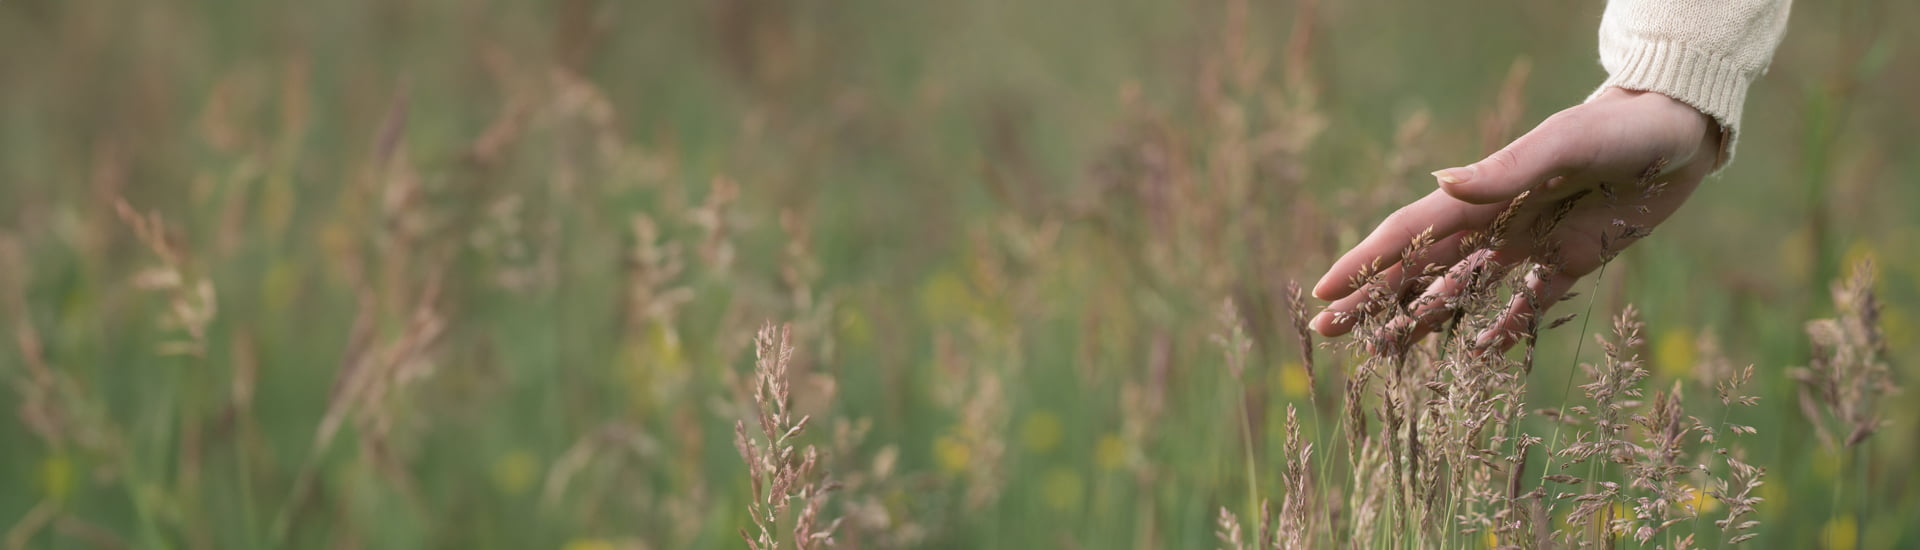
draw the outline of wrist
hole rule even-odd
[[[1638,107],[1684,125],[1686,135],[1697,136],[1698,142],[1697,154],[1712,154],[1712,164],[1716,169],[1727,160],[1731,142],[1731,131],[1714,115],[1682,100],[1657,91],[1638,90],[1609,85],[1602,88],[1589,98],[1588,103],[1619,101],[1637,103]]]

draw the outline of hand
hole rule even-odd
[[[1549,267],[1531,272],[1525,281],[1533,300],[1517,292],[1492,328],[1476,336],[1476,345],[1505,349],[1536,324],[1531,319],[1560,299],[1576,282],[1675,212],[1719,160],[1722,135],[1716,122],[1692,107],[1662,94],[1610,88],[1590,102],[1561,111],[1503,149],[1470,166],[1435,171],[1439,189],[1391,214],[1365,239],[1337,260],[1313,288],[1314,297],[1334,302],[1314,319],[1311,327],[1327,337],[1343,335],[1365,320],[1404,343],[1417,341],[1450,315],[1457,295],[1473,280],[1495,280],[1510,267],[1529,260]],[[1413,239],[1429,230],[1434,243],[1414,258],[1402,259]],[[1461,242],[1477,232],[1495,239],[1489,249],[1461,251]],[[1525,196],[1505,224],[1495,222],[1523,192]],[[1407,288],[1417,282],[1429,285],[1419,297],[1407,300]],[[1499,235],[1486,235],[1499,224]],[[1445,276],[1430,276],[1445,267]]]

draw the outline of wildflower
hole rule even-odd
[[[1655,353],[1655,367],[1662,376],[1669,379],[1682,379],[1691,372],[1696,362],[1695,351],[1696,339],[1692,330],[1683,327],[1665,331],[1657,338]]]
[[[49,500],[56,501],[63,501],[72,493],[74,464],[64,455],[52,455],[42,460],[39,466],[36,481]]]
[[[515,449],[503,454],[495,459],[491,467],[491,478],[496,489],[507,495],[518,495],[523,494],[532,487],[538,475],[539,461],[532,453],[521,449]]]
[[[1058,416],[1050,411],[1042,410],[1030,414],[1023,421],[1021,427],[1021,438],[1023,443],[1030,451],[1041,454],[1046,453],[1057,447],[1063,438],[1064,430],[1062,423]]]
[[[1118,470],[1126,464],[1128,450],[1125,440],[1117,434],[1108,434],[1101,437],[1094,447],[1094,463],[1100,469],[1106,471]]]
[[[1842,515],[1828,521],[1822,529],[1821,539],[1825,544],[1825,548],[1832,550],[1853,550],[1857,547],[1858,529],[1857,520],[1851,515]]]
[[[951,473],[959,473],[964,472],[968,469],[970,456],[970,446],[961,438],[953,434],[943,434],[935,439],[933,443],[933,450],[935,459],[939,467],[944,471]]]
[[[985,316],[988,306],[978,297],[964,278],[953,271],[941,271],[923,283],[918,293],[918,300],[922,311],[928,320],[938,323],[954,323]]]
[[[616,550],[618,547],[613,543],[605,539],[593,538],[587,538],[583,539],[571,539],[562,546],[562,550]]]
[[[1686,503],[1691,506],[1695,514],[1706,514],[1716,509],[1719,505],[1718,501],[1710,496],[1704,491],[1689,484],[1682,484],[1682,489],[1686,494],[1690,495]]]
[[[1289,398],[1298,399],[1305,399],[1312,390],[1311,382],[1305,369],[1299,362],[1287,362],[1279,367],[1276,374],[1279,378],[1279,384],[1283,394]]]
[[[862,346],[869,345],[873,338],[872,327],[866,316],[857,308],[846,307],[837,309],[836,314],[836,320],[839,330],[839,336],[852,346]]]

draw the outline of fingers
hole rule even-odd
[[[1382,271],[1379,276],[1379,282],[1371,283],[1359,291],[1350,293],[1331,304],[1311,320],[1311,328],[1325,337],[1336,337],[1346,334],[1360,321],[1377,313],[1389,303],[1396,299],[1408,279],[1401,264],[1395,264]],[[1383,292],[1394,297],[1378,300],[1373,297]]]
[[[1537,269],[1526,278],[1526,292],[1516,293],[1512,298],[1507,309],[1494,325],[1476,337],[1476,346],[1503,352],[1528,335],[1544,327],[1544,321],[1538,318],[1564,297],[1567,292],[1585,273],[1561,272],[1549,272],[1543,277],[1543,270]]]
[[[1556,115],[1502,149],[1484,159],[1469,166],[1439,170],[1433,173],[1441,189],[1456,199],[1474,204],[1488,204],[1504,202],[1542,183],[1575,170],[1592,156],[1592,152],[1582,150],[1584,130],[1575,118],[1563,115]]]
[[[1409,312],[1390,322],[1380,335],[1403,345],[1419,341],[1446,321],[1460,306],[1457,299],[1462,293],[1473,290],[1476,286],[1483,288],[1502,277],[1518,260],[1500,251],[1482,249],[1454,266],[1444,275],[1434,280],[1422,295],[1413,301]]]
[[[1335,262],[1329,270],[1314,286],[1313,297],[1327,301],[1340,300],[1357,290],[1352,281],[1371,265],[1385,267],[1400,261],[1404,250],[1413,239],[1422,232],[1431,229],[1435,236],[1450,235],[1464,229],[1471,217],[1485,215],[1486,208],[1462,204],[1442,191],[1436,191],[1390,215],[1367,237]]]
[[[1345,334],[1361,320],[1379,312],[1387,304],[1398,299],[1412,283],[1422,280],[1431,266],[1449,266],[1459,262],[1463,256],[1459,246],[1465,232],[1457,232],[1430,245],[1416,257],[1409,258],[1382,271],[1377,280],[1361,291],[1348,293],[1330,305],[1313,319],[1311,327],[1324,336],[1333,337]],[[1375,295],[1392,296],[1384,300],[1375,300]],[[1410,272],[1406,266],[1410,264],[1414,266]]]

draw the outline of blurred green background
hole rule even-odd
[[[832,503],[846,548],[1212,548],[1215,510],[1246,502],[1237,408],[1244,397],[1258,412],[1260,470],[1274,472],[1284,405],[1337,411],[1340,354],[1322,350],[1317,387],[1297,375],[1298,343],[1285,320],[1284,283],[1311,278],[1390,209],[1427,191],[1430,170],[1470,162],[1586,94],[1603,78],[1593,48],[1602,3],[1183,0],[905,2],[886,0],[553,1],[406,0],[318,2],[0,0],[0,327],[0,410],[0,521],[7,548],[738,548],[749,486],[731,424],[750,415],[751,333],[766,321],[793,322],[799,353],[794,398],[843,488]],[[1913,373],[1920,292],[1920,109],[1914,45],[1898,29],[1920,15],[1913,2],[1851,0],[1799,5],[1770,72],[1752,88],[1737,160],[1567,310],[1603,318],[1630,302],[1647,313],[1653,388],[1691,377],[1713,348],[1761,373],[1748,461],[1768,468],[1759,548],[1902,548],[1920,545],[1920,501],[1909,464],[1920,448],[1913,400],[1885,402],[1888,423],[1853,465],[1815,443],[1785,369],[1809,360],[1803,322],[1833,312],[1826,289],[1855,259],[1875,257],[1896,372]],[[1234,381],[1213,344],[1218,303],[1240,302],[1257,349],[1246,383]],[[1558,407],[1582,336],[1574,326],[1546,336],[1531,401]],[[1336,428],[1330,411],[1307,432],[1325,442]],[[1278,494],[1279,475],[1260,474],[1264,494]]]

